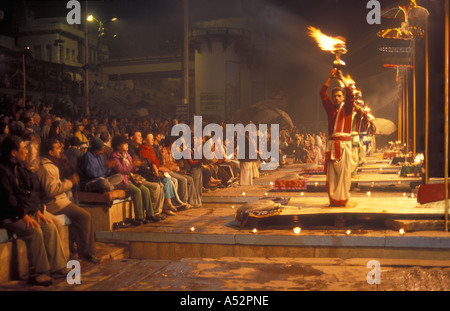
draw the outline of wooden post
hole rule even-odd
[[[425,169],[425,185],[429,182],[429,126],[429,49],[428,26],[428,20],[429,16],[426,17],[425,32],[425,153],[424,157]]]
[[[89,115],[90,112],[89,107],[89,77],[88,66],[89,60],[88,62],[89,57],[88,40],[88,23],[86,19],[88,15],[88,1],[86,0],[85,3],[85,18],[84,22],[85,24],[85,63],[84,61],[85,67],[85,89],[86,111],[86,115]]]
[[[449,36],[450,36],[449,26],[450,28],[449,19],[449,12],[450,8],[449,4],[449,0],[445,0],[445,106],[444,110],[445,118],[444,136],[445,160],[444,168],[445,170],[444,174],[445,202],[445,231],[448,232],[448,215],[449,211],[448,192],[448,172],[449,166],[448,167],[449,158],[448,160],[449,154],[449,62],[450,52],[449,48],[450,40]]]
[[[183,104],[188,106],[188,110],[189,112],[189,0],[184,0],[184,44],[183,51],[184,55],[183,56],[184,86]],[[187,119],[186,121],[189,122],[190,116],[188,111]]]
[[[416,64],[416,40],[414,37],[412,40],[413,46],[412,50],[413,60],[413,150],[413,156],[417,155],[416,154],[416,90]]]

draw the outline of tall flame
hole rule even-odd
[[[311,26],[308,27],[310,37],[314,38],[318,44],[321,49],[325,51],[330,51],[332,52],[337,50],[337,46],[341,45],[345,45],[345,41],[338,38],[331,37],[324,34],[318,29]]]

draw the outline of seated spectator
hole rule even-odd
[[[3,203],[0,212],[0,226],[6,228],[9,233],[14,233],[25,240],[27,249],[29,268],[29,277],[28,282],[33,285],[48,286],[53,283],[53,278],[65,278],[67,274],[66,268],[66,261],[57,229],[44,215],[43,205],[40,200],[39,191],[39,182],[36,175],[22,165],[26,160],[28,152],[24,142],[16,135],[5,139],[1,145],[0,180],[0,199]]]
[[[105,161],[103,154],[104,150],[104,143],[100,138],[96,138],[91,142],[91,146],[89,149],[80,159],[78,163],[78,171],[80,178],[80,190],[90,192],[100,192],[100,193],[113,191],[115,189],[122,183],[123,179],[121,174],[112,174],[112,169],[116,163],[112,160]]]
[[[120,134],[120,130],[118,125],[117,118],[112,118],[109,125],[108,130],[113,136],[119,134]]]
[[[198,208],[202,206],[203,179],[202,159],[194,159],[194,152],[191,148],[191,156],[186,162],[186,166],[190,167],[189,168],[189,173],[192,177],[194,181],[194,187],[195,191],[194,196],[194,208]],[[197,137],[193,136],[192,143],[191,141],[191,146],[196,146]],[[198,148],[202,148],[201,141]]]
[[[81,143],[80,148],[81,152],[82,150],[83,155],[87,153],[89,147],[88,144],[84,143]]]
[[[71,137],[73,136],[73,127],[71,122],[67,120],[62,125],[60,132],[60,136],[63,140],[64,145],[67,146],[69,145]]]
[[[38,171],[39,182],[44,190],[44,202],[49,212],[55,215],[66,214],[71,221],[69,228],[69,236],[76,240],[69,241],[76,244],[79,258],[86,260],[93,263],[100,263],[99,259],[95,254],[95,234],[90,214],[80,207],[70,201],[65,193],[72,188],[74,184],[78,184],[79,178],[75,173],[70,179],[61,180],[58,167],[51,159],[59,159],[61,155],[62,145],[58,140],[46,140],[41,147],[41,165]]]
[[[43,141],[47,139],[49,134],[50,128],[52,123],[52,119],[51,115],[48,114],[43,117],[43,125],[41,129],[41,141]]]
[[[4,139],[10,135],[10,131],[9,124],[4,122],[3,121],[0,125],[0,145]]]
[[[79,122],[75,122],[74,127],[74,136],[75,136],[80,140],[81,144],[85,144],[89,145],[89,142],[87,138],[83,132],[85,126],[84,124]]]
[[[150,190],[142,184],[138,184],[130,180],[135,169],[132,158],[128,152],[128,140],[125,135],[113,136],[112,143],[112,147],[114,151],[111,157],[111,159],[115,161],[115,165],[112,169],[117,173],[122,174],[124,184],[126,189],[130,191],[135,213],[135,224],[138,225],[148,223],[148,220],[157,221],[152,217],[155,215],[151,199]]]
[[[92,141],[93,139],[97,137],[96,130],[96,126],[92,124],[88,124],[88,125],[85,132],[84,132],[88,140],[88,141]]]
[[[32,117],[33,119],[33,129],[36,134],[40,137],[41,137],[41,126],[40,124],[41,120],[41,116],[37,113],[33,113]]]
[[[160,170],[169,174],[172,178],[177,180],[178,184],[178,194],[182,202],[187,203],[186,207],[189,208],[197,204],[194,199],[194,194],[195,192],[193,179],[191,176],[182,173],[180,167],[175,163],[171,153],[171,148],[173,139],[166,139],[163,144],[162,155],[163,163],[160,167]]]
[[[68,160],[73,170],[76,172],[78,171],[77,167],[79,161],[84,154],[81,150],[80,147],[81,143],[79,139],[77,137],[73,136],[69,141],[68,148],[67,147],[64,153]]]
[[[109,132],[105,131],[102,131],[100,134],[99,138],[104,142],[103,154],[105,159],[106,160],[110,159],[113,150],[110,145],[111,140],[111,136]]]
[[[174,191],[172,184],[170,175],[166,176],[160,170],[160,164],[153,147],[154,138],[152,132],[146,135],[144,143],[141,147],[141,156],[149,161],[152,169],[152,175],[156,178],[161,180],[164,186],[165,199],[165,203],[162,212],[170,216],[176,215],[173,212],[178,210],[176,206],[174,206],[172,200],[176,199]]]
[[[129,133],[130,140],[128,146],[128,152],[132,158],[134,166],[138,169],[135,171],[146,179],[143,183],[150,191],[151,196],[156,217],[162,213],[165,199],[164,196],[164,186],[161,184],[159,179],[152,179],[152,175],[153,171],[148,160],[143,158],[141,154],[142,138],[142,133],[138,130],[134,130]]]
[[[37,174],[37,172],[40,166],[39,142],[35,135],[29,134],[23,137],[23,139],[26,145],[27,151],[28,149],[28,154],[26,160],[23,165],[32,172]],[[63,233],[63,224],[61,220],[55,216],[50,213],[44,208],[44,217],[48,218],[54,223],[58,230],[61,237]]]

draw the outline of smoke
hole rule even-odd
[[[309,37],[307,27],[311,24],[306,20],[298,15],[273,5],[265,5],[261,18],[266,21],[265,26],[267,44],[269,51],[265,60],[265,65],[268,73],[267,77],[269,92],[272,96],[283,90],[289,97],[289,107],[288,112],[296,124],[301,126],[306,120],[317,122],[326,119],[321,106],[319,96],[320,88],[329,75],[334,57],[331,53],[321,51],[314,40]]]
[[[261,17],[265,22],[267,44],[270,48],[270,52],[266,62],[269,85],[272,94],[282,89],[289,94],[290,107],[288,112],[297,125],[310,125],[314,128],[323,127],[327,119],[322,107],[319,95],[320,89],[329,75],[334,57],[331,53],[320,50],[315,40],[309,37],[307,27],[312,26],[320,29],[326,34],[334,37],[341,36],[347,39],[348,53],[341,58],[348,64],[342,70],[344,74],[350,74],[356,82],[356,86],[361,89],[364,101],[370,106],[373,115],[385,118],[394,121],[397,113],[398,93],[394,69],[383,68],[383,62],[386,56],[379,49],[384,43],[376,36],[380,28],[375,26],[369,26],[365,20],[366,12],[364,6],[352,8],[344,3],[325,1],[314,6],[306,7],[299,11],[293,11],[274,5],[266,4],[261,12]]]

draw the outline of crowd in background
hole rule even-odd
[[[317,133],[302,133],[294,126],[291,130],[283,130],[280,134],[280,146],[281,154],[287,157],[292,156],[294,159],[294,163],[320,163],[325,161],[326,136],[324,132],[320,131]]]

